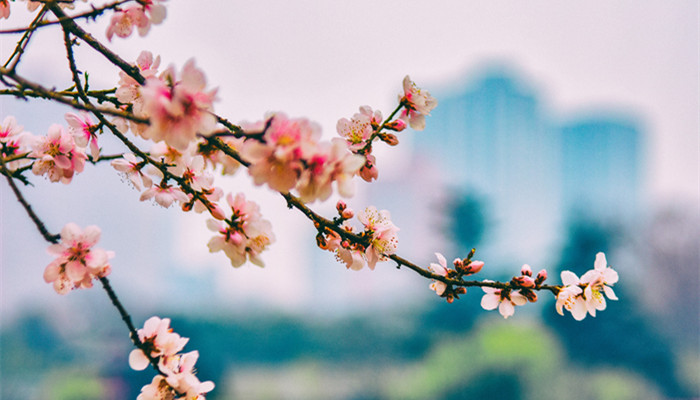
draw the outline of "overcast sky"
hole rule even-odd
[[[305,116],[321,123],[327,136],[334,135],[337,118],[351,116],[360,105],[370,105],[387,113],[393,108],[404,76],[408,73],[423,89],[447,92],[450,85],[487,63],[508,63],[541,90],[545,104],[559,115],[606,109],[627,110],[639,116],[648,135],[647,193],[657,202],[682,199],[698,201],[700,134],[698,4],[696,0],[680,1],[500,1],[478,2],[452,1],[291,1],[287,0],[237,1],[224,0],[190,1],[167,1],[168,17],[145,38],[132,37],[127,40],[117,38],[108,46],[132,61],[144,48],[162,56],[164,66],[173,62],[179,69],[192,56],[206,73],[210,86],[220,88],[216,112],[234,121],[260,119],[266,111],[279,110],[293,116]],[[48,83],[55,81],[60,68],[47,68],[47,59],[64,61],[63,45],[45,34],[31,46],[20,71]],[[294,279],[294,269],[287,269],[288,276],[275,285],[278,291],[290,290],[286,298],[303,299],[307,287],[303,279]],[[114,71],[101,74],[91,72],[93,83],[114,87],[118,74]],[[35,133],[44,133],[51,121],[39,118],[19,122]],[[0,22],[2,28],[23,26],[21,3],[13,3],[14,19]],[[17,37],[0,37],[0,48],[3,60],[8,55]],[[93,72],[105,66],[79,53],[79,61]],[[104,40],[105,20],[88,26],[95,36]],[[6,184],[2,211],[5,222],[16,209],[9,206]],[[278,245],[278,254],[298,248],[293,238],[290,243]],[[254,269],[243,274],[255,274],[254,285],[270,280]],[[4,118],[10,100],[0,99]],[[189,255],[194,261],[203,255],[196,253]],[[11,231],[4,225],[3,236]]]

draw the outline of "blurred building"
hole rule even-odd
[[[481,72],[465,85],[452,90],[451,95],[437,95],[439,104],[428,119],[426,130],[415,135],[415,151],[433,160],[445,174],[443,180],[446,186],[455,190],[455,194],[472,193],[481,198],[486,222],[485,234],[478,248],[480,256],[495,264],[533,263],[534,267],[547,267],[543,263],[552,260],[558,252],[565,222],[575,213],[601,217],[632,216],[639,210],[640,186],[640,131],[634,119],[607,113],[568,121],[552,114],[540,98],[539,91],[516,71],[506,68],[491,68]]]

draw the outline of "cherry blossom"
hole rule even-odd
[[[149,357],[155,359],[163,357],[165,363],[169,357],[175,356],[178,352],[182,350],[189,340],[172,331],[170,327],[170,319],[166,318],[162,319],[155,316],[150,318],[144,323],[144,327],[137,331],[139,339],[144,349],[149,353]],[[129,356],[129,364],[132,369],[137,370],[143,370],[150,364],[150,360],[143,351],[142,349],[133,349]]]
[[[359,172],[360,177],[365,181],[370,182],[378,178],[378,170],[376,167],[376,159],[374,155],[370,154],[366,156],[365,164],[362,167]]]
[[[556,297],[555,308],[560,315],[564,315],[563,308],[570,312],[574,318],[578,321],[582,320],[586,317],[587,313],[586,305],[582,295],[583,290],[579,287],[577,283],[570,283],[575,281],[578,282],[578,277],[569,271],[563,271],[561,275],[563,283],[566,285],[561,288]]]
[[[96,124],[93,122],[88,113],[84,112],[80,112],[80,114],[70,112],[65,114],[65,118],[69,126],[67,131],[73,135],[76,145],[84,148],[89,146],[91,151],[91,155],[94,161],[98,159],[100,150],[97,141],[96,128]]]
[[[231,216],[222,222],[215,219],[208,220],[207,225],[209,229],[220,234],[210,239],[208,246],[211,253],[223,251],[230,260],[233,267],[241,267],[247,260],[256,265],[263,267],[264,263],[260,255],[275,239],[270,222],[263,219],[260,213],[258,204],[252,201],[247,201],[241,192],[234,197],[230,192],[225,198],[231,210]]]
[[[596,310],[604,310],[606,306],[605,296],[612,300],[618,300],[611,286],[619,280],[618,273],[608,266],[605,254],[601,252],[597,253],[594,265],[594,269],[587,272],[581,277],[581,283],[586,285],[584,292],[584,296],[587,310],[594,317]]]
[[[7,116],[0,125],[0,157],[20,156],[29,152],[29,146],[34,139],[31,133],[23,131],[23,127],[18,124],[14,116]],[[5,167],[11,170],[19,168],[31,162],[26,158],[21,158],[16,160],[5,163]]]
[[[429,269],[436,274],[445,277],[448,275],[448,271],[445,257],[439,253],[434,253],[438,259],[439,264],[431,263]],[[447,288],[447,284],[441,281],[436,280],[431,283],[429,287],[436,292],[437,296],[442,296]]]
[[[330,143],[322,143],[317,146],[315,152],[306,163],[306,168],[304,168],[298,181],[296,187],[302,201],[311,202],[318,199],[325,200],[332,194],[332,183],[336,182],[338,193],[344,197],[351,197],[354,193],[354,185],[352,178],[364,164],[364,157],[349,152],[346,143],[341,139],[336,138]]]
[[[140,36],[145,36],[148,32],[152,24],[159,24],[165,19],[166,13],[166,7],[159,3],[163,0],[139,0],[139,4],[128,6],[120,10],[115,12],[111,19],[106,32],[107,37],[110,42],[115,33],[118,37],[125,38],[131,35],[135,26]]]
[[[143,102],[142,112],[149,117],[150,124],[142,135],[146,138],[157,142],[163,140],[170,146],[178,150],[185,151],[195,140],[197,134],[209,134],[215,129],[217,122],[216,117],[211,113],[213,101],[216,97],[216,89],[209,91],[205,91],[206,83],[204,73],[195,66],[194,60],[190,59],[183,68],[178,81],[172,66],[162,73],[160,78],[151,78],[146,80],[146,84],[140,90],[140,95]]]
[[[382,124],[382,115],[380,111],[374,111],[368,106],[362,106],[359,113],[357,113],[349,120],[346,118],[341,118],[337,123],[336,127],[338,134],[346,140],[349,146],[350,150],[355,151],[359,150],[365,146],[372,135]]]
[[[75,145],[73,137],[65,131],[61,125],[55,124],[50,126],[47,136],[43,136],[35,138],[30,156],[38,159],[33,163],[32,172],[36,175],[47,175],[50,181],[55,182],[60,181],[65,184],[70,183],[74,174],[83,171],[85,161],[87,157],[83,151]]]
[[[407,74],[403,81],[403,86],[404,92],[403,96],[399,95],[399,101],[404,107],[399,118],[409,123],[408,124],[415,130],[423,130],[425,127],[425,116],[429,115],[431,110],[437,106],[437,101],[431,96],[429,92],[419,89]]]
[[[146,165],[146,161],[139,161],[136,156],[130,153],[126,153],[119,159],[114,160],[110,163],[116,170],[124,174],[137,189],[141,190],[141,185],[146,188],[151,187],[153,183],[150,177],[142,171]]]
[[[203,156],[207,165],[213,169],[221,167],[220,172],[224,175],[232,175],[236,173],[241,166],[240,162],[224,153],[224,152],[206,144],[206,142],[200,142],[197,149],[197,153]],[[219,139],[230,148],[240,153],[244,145],[245,138],[223,137]]]
[[[393,254],[397,249],[398,239],[396,232],[400,229],[391,222],[389,211],[385,210],[379,211],[373,205],[358,213],[357,219],[365,226],[365,233],[369,238],[370,245],[366,248],[365,253],[367,264],[370,269],[374,269],[377,261],[382,261],[386,260],[386,256]]]
[[[133,370],[144,370],[149,364],[157,362],[158,369],[163,375],[155,376],[151,383],[142,387],[141,392],[137,399],[145,400],[156,399],[168,399],[181,398],[195,400],[204,400],[204,395],[214,389],[214,383],[210,381],[202,382],[195,376],[194,367],[199,355],[197,351],[181,354],[179,353],[189,340],[172,331],[169,318],[162,319],[154,316],[146,321],[143,328],[137,331],[138,337],[141,344],[140,348],[132,351],[129,356],[129,364]]]
[[[169,386],[173,388],[178,393],[184,395],[186,399],[200,400],[204,399],[204,395],[214,389],[215,385],[210,381],[200,382],[194,372],[194,366],[199,356],[198,351],[193,351],[188,353],[182,354],[171,358],[165,367],[167,376],[165,379]]]
[[[258,132],[263,129],[263,142],[252,139],[246,141],[241,151],[242,156],[251,164],[248,171],[256,186],[265,183],[274,190],[284,193],[288,192],[295,187],[303,170],[306,156],[311,157],[317,146],[321,133],[320,126],[304,118],[290,119],[283,113],[275,113],[267,116],[266,120],[253,124],[244,125],[244,131],[249,132]]]
[[[506,319],[514,314],[515,306],[520,306],[527,303],[527,298],[521,294],[519,290],[501,289],[483,286],[482,289],[485,293],[482,298],[481,305],[485,310],[492,310],[498,308],[499,313]],[[494,282],[489,280],[485,280],[482,282]]]
[[[49,246],[48,252],[57,258],[46,267],[44,274],[44,280],[48,283],[52,283],[56,292],[63,295],[74,289],[92,287],[92,279],[108,276],[111,271],[111,267],[108,260],[114,256],[113,252],[93,247],[99,240],[101,232],[97,226],[88,226],[84,230],[74,223],[68,223],[62,228],[60,243]]]
[[[180,187],[177,187],[161,182],[161,184],[146,189],[140,196],[140,200],[143,201],[154,198],[155,202],[165,208],[169,208],[176,200],[181,203],[185,203],[189,201],[189,197],[184,193]]]
[[[167,383],[165,376],[161,375],[156,375],[150,384],[143,386],[140,393],[137,397],[137,400],[168,400],[175,399],[177,395],[173,388]]]

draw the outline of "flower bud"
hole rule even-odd
[[[461,270],[463,267],[464,266],[462,260],[458,258],[455,258],[453,261],[454,268],[458,270]]]
[[[345,219],[350,219],[354,217],[354,213],[352,209],[348,208],[347,208],[340,213],[341,217]]]
[[[538,273],[535,281],[537,285],[541,285],[547,278],[547,271],[544,269],[538,272]]]
[[[466,294],[467,290],[466,287],[459,287],[454,290],[455,294],[459,295]]]
[[[339,200],[336,205],[336,209],[340,215],[342,213],[347,207],[346,203],[342,200]]]
[[[395,146],[399,144],[399,141],[397,136],[393,134],[380,134],[380,139],[386,143],[391,146]]]
[[[219,204],[212,204],[210,209],[210,213],[215,219],[220,220],[224,220],[225,218],[225,214],[223,210],[217,205]]]
[[[403,120],[399,119],[386,123],[385,127],[390,130],[392,130],[398,132],[403,131],[407,126],[406,122]]]
[[[532,271],[531,267],[527,264],[524,264],[521,269],[521,274],[527,276],[531,277],[532,275]]]
[[[469,263],[470,264],[465,267],[465,273],[468,275],[475,274],[481,271],[482,267],[484,266],[484,262],[482,261],[476,260]]]
[[[521,276],[517,277],[513,277],[512,282],[516,285],[525,288],[533,288],[536,286],[534,281],[531,277],[527,276]]]

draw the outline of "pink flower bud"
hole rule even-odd
[[[535,281],[537,285],[539,285],[543,283],[547,278],[547,271],[544,269],[538,272],[538,273]]]
[[[533,288],[536,286],[534,281],[531,277],[527,276],[520,276],[518,277],[514,277],[512,280],[513,283],[521,287],[526,288]]]
[[[470,275],[471,274],[475,274],[482,270],[483,265],[484,267],[484,263],[485,262],[476,260],[477,261],[472,261],[466,268],[466,273]]]
[[[347,206],[345,202],[341,200],[339,200],[336,205],[336,210],[340,213],[342,213],[344,209],[345,210]]]
[[[521,274],[527,276],[531,277],[532,275],[532,271],[531,267],[527,264],[524,264],[521,269]]]
[[[216,219],[219,220],[224,220],[226,217],[224,211],[217,205],[219,204],[213,204],[210,210],[210,214]]]
[[[341,217],[345,219],[350,219],[354,217],[354,213],[352,209],[348,208],[347,208],[340,213]]]
[[[455,260],[454,258],[453,264],[455,268],[455,269],[459,269],[463,268],[463,263],[461,259],[457,258]]]
[[[402,131],[406,129],[407,125],[405,121],[400,119],[397,119],[386,124],[385,127],[390,130],[392,130],[398,132]]]

